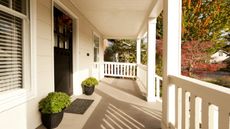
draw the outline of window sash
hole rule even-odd
[[[26,27],[29,18],[25,15],[25,9],[26,11],[28,6],[24,6],[24,13],[21,6],[21,13],[18,5],[18,3],[16,8],[16,3],[13,3],[12,0],[8,0],[9,2],[9,6],[6,5],[1,3],[8,1],[4,0],[0,1],[0,2],[0,92],[7,91],[13,89],[20,89],[24,87],[23,83],[24,77],[23,72],[25,60],[23,57],[24,55],[24,49],[25,41],[26,36],[24,35]],[[15,2],[19,2],[21,1],[26,2],[26,0],[18,0]]]
[[[94,62],[98,62],[99,60],[99,44],[100,38],[94,34],[94,35],[93,38],[94,36],[93,42],[94,40]]]

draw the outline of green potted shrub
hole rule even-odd
[[[92,95],[94,91],[96,85],[98,85],[98,83],[97,79],[93,77],[90,77],[86,79],[81,83],[83,84],[81,84],[83,89],[83,93],[87,95]]]
[[[48,129],[56,128],[60,123],[61,122],[63,117],[64,109],[69,106],[71,102],[70,100],[70,96],[65,93],[59,92],[51,92],[44,98],[39,102],[39,110],[41,114],[41,119],[44,126]]]

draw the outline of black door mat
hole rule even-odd
[[[85,99],[77,99],[73,101],[69,107],[65,109],[65,112],[68,113],[80,114],[84,114],[85,112],[93,102],[95,100]]]

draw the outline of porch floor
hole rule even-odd
[[[160,102],[150,103],[146,102],[141,94],[135,81],[134,80],[126,79],[104,78],[96,89],[94,94],[91,96],[82,95],[73,97],[73,100],[77,98],[93,99],[94,101],[87,111],[83,115],[77,114],[65,113],[63,119],[61,123],[57,129],[161,129],[161,106],[162,106]],[[41,126],[36,129],[46,129]]]

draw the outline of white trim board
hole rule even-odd
[[[53,45],[52,48],[53,48],[55,43],[54,42],[54,29],[53,8],[56,7],[57,7],[72,18],[73,22],[73,43],[72,41],[73,49],[72,53],[73,59],[73,91],[73,95],[78,95],[82,94],[81,87],[80,83],[78,82],[81,80],[78,80],[79,76],[79,65],[80,61],[79,52],[79,17],[76,15],[67,7],[61,2],[58,0],[53,0],[52,3],[52,41]],[[53,65],[54,67],[54,63],[53,61]],[[53,71],[54,73],[54,68]]]

